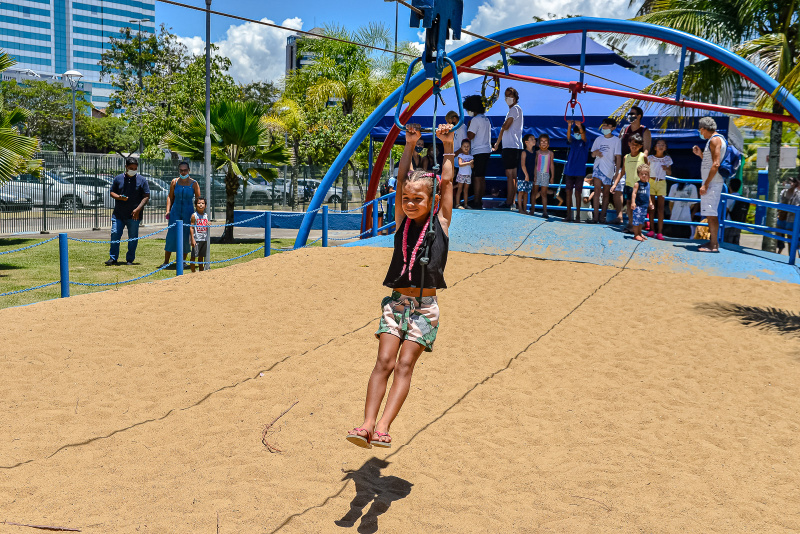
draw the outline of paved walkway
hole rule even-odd
[[[697,252],[698,242],[668,238],[662,242],[652,238],[640,244],[615,226],[565,223],[559,218],[544,219],[522,215],[512,212],[455,210],[451,233],[450,248],[455,251],[499,255],[513,254],[519,256],[560,261],[570,261],[620,267],[627,264],[627,268],[654,271],[680,272],[739,278],[752,278],[783,282],[800,283],[800,272],[796,267],[788,265],[788,257],[734,245],[725,244],[718,255]],[[382,236],[346,246],[364,246],[393,247],[392,236]]]

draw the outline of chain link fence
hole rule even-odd
[[[44,162],[44,171],[39,179],[31,175],[20,175],[0,186],[0,235],[11,235],[59,232],[67,230],[97,230],[110,228],[114,201],[110,196],[110,187],[114,177],[124,172],[124,158],[118,155],[78,154],[74,161],[72,155],[58,152],[45,152],[38,155]],[[235,208],[281,211],[304,211],[326,172],[328,167],[312,166],[297,166],[297,188],[299,201],[295,207],[292,185],[292,167],[277,167],[278,178],[268,183],[262,178],[240,177],[240,185],[235,198]],[[178,176],[178,160],[153,160],[139,159],[139,173],[147,178],[151,192],[150,201],[143,211],[142,226],[164,224],[170,181]],[[348,170],[341,174],[326,195],[325,202],[333,208],[342,209],[361,204],[366,194],[368,176],[365,169]],[[207,200],[212,219],[221,220],[225,217],[226,196],[225,175],[220,169],[212,173],[211,198]],[[190,161],[191,175],[199,182],[201,193],[206,196],[204,163]],[[244,172],[253,165],[245,163],[240,165]]]

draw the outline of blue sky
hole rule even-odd
[[[395,3],[381,0],[303,0],[293,1],[255,0],[214,0],[211,9],[260,20],[265,19],[278,24],[305,30],[334,22],[353,30],[370,22],[382,21],[393,30],[395,21]],[[212,15],[211,40],[220,47],[220,52],[232,60],[231,73],[238,82],[246,83],[255,80],[279,80],[285,70],[285,44],[290,32]],[[464,27],[483,35],[530,22],[534,16],[547,17],[550,12],[560,17],[567,14],[624,18],[633,17],[633,11],[628,6],[630,0],[562,0],[557,4],[550,0],[465,0]],[[193,53],[203,53],[205,34],[205,13],[162,3],[156,1],[156,21],[167,25]],[[399,6],[399,40],[421,42],[421,33],[409,27],[409,9]],[[201,7],[205,6],[204,0],[182,0],[187,3]]]

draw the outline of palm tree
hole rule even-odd
[[[226,224],[233,224],[235,199],[239,186],[239,177],[244,174],[239,163],[252,162],[245,171],[251,176],[259,175],[271,182],[277,175],[277,170],[266,165],[286,165],[289,160],[289,154],[283,146],[278,145],[270,134],[268,125],[263,114],[263,105],[253,101],[246,102],[228,101],[212,102],[210,115],[211,123],[211,138],[212,164],[216,169],[225,168],[226,204]],[[180,130],[170,132],[165,136],[162,145],[189,158],[203,160],[204,154],[205,120],[204,109],[198,108],[182,126]],[[226,226],[222,242],[229,243],[233,241],[233,226]]]
[[[312,55],[315,59],[313,63],[302,70],[311,80],[306,92],[307,101],[313,106],[322,107],[332,100],[340,101],[344,115],[349,115],[358,107],[375,107],[394,89],[387,81],[387,72],[383,69],[381,59],[370,56],[365,48],[332,40],[311,38],[301,40],[302,51]],[[325,35],[349,41],[383,47],[391,47],[390,31],[384,24],[371,23],[352,32],[341,26],[335,25],[326,26],[324,30]]]
[[[284,97],[277,101],[272,108],[273,112],[266,117],[266,125],[287,135],[292,143],[293,150],[291,172],[291,203],[293,211],[299,204],[298,179],[298,167],[300,160],[300,142],[302,138],[309,130],[307,116],[300,104],[290,98]]]
[[[16,108],[9,110],[4,109],[2,98],[0,96],[0,184],[9,180],[14,176],[22,172],[37,173],[41,166],[41,162],[33,159],[39,145],[39,139],[21,135],[15,126],[23,122],[30,115],[27,111],[20,108]],[[4,52],[0,52],[0,73],[17,63],[11,57]]]
[[[800,2],[796,0],[707,1],[703,0],[644,0],[634,20],[665,26],[696,35],[729,49],[763,69],[791,93],[796,94],[800,91]],[[710,59],[704,59],[686,67],[683,89],[685,95],[696,100],[715,101],[729,103],[743,81],[738,74]],[[771,201],[778,201],[779,155],[784,122],[771,120],[768,171]],[[645,92],[661,95],[673,95],[677,87],[677,72],[673,72],[647,87]],[[753,105],[757,109],[783,115],[784,107],[769,95],[762,93]],[[762,246],[764,250],[775,251],[775,240],[765,237]],[[769,210],[767,226],[775,226],[775,210]],[[631,6],[637,4],[636,0],[631,0]]]

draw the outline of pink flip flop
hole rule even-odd
[[[371,443],[372,435],[369,430],[362,428],[354,428],[352,432],[347,435],[346,440],[362,448],[371,449],[372,447]],[[362,431],[367,433],[366,437],[360,435],[356,432],[360,432]]]
[[[370,442],[371,446],[382,448],[391,448],[391,442],[376,441],[372,440]],[[380,438],[385,437],[389,437],[391,440],[391,436],[387,433],[383,433],[376,430],[374,433],[375,436]]]

